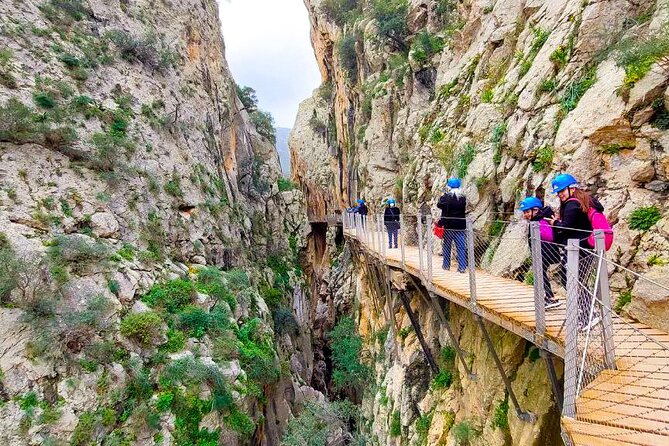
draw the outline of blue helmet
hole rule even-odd
[[[543,207],[542,201],[538,199],[538,198],[530,196],[531,197],[527,197],[520,202],[520,206],[519,207],[521,211],[524,211],[529,210],[535,208],[539,208]]]
[[[448,187],[453,188],[460,188],[461,186],[461,182],[459,178],[450,178],[447,183]]]
[[[389,205],[394,204],[397,202],[392,198],[389,199],[385,202]]]
[[[567,188],[573,186],[577,186],[578,182],[575,177],[570,174],[566,173],[565,174],[561,174],[555,177],[551,184],[552,190],[553,193],[557,193]]]
[[[360,206],[361,205],[364,203],[364,200],[360,199],[358,199],[357,202]]]

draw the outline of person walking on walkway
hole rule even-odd
[[[356,213],[360,215],[362,227],[364,228],[366,225],[366,220],[368,213],[368,209],[363,199],[358,199],[357,202]]]
[[[389,249],[398,248],[398,231],[400,227],[400,209],[396,207],[396,203],[393,198],[389,198],[386,202],[386,206],[384,214],[384,224],[386,227],[388,234],[388,245]]]
[[[559,263],[560,259],[559,247],[551,242],[553,241],[541,239],[542,272],[545,295],[544,297],[546,310],[554,309],[560,306],[560,302],[555,299],[550,280],[547,273],[549,267],[553,264]],[[525,219],[531,222],[540,222],[546,219],[553,219],[554,213],[551,207],[543,205],[542,201],[536,197],[527,197],[520,202],[519,208],[522,212]],[[532,246],[531,233],[528,233],[528,242],[531,252]],[[548,225],[547,220],[544,224]],[[552,228],[547,229],[552,231]]]
[[[555,241],[560,244],[566,245],[569,239],[576,239],[580,240],[579,244],[582,249],[579,250],[578,299],[579,313],[578,317],[579,328],[584,329],[595,325],[601,320],[595,311],[592,320],[588,322],[590,309],[592,302],[592,292],[587,289],[587,280],[592,271],[594,264],[592,249],[587,240],[593,229],[589,216],[589,212],[591,208],[598,212],[602,213],[604,209],[600,202],[584,190],[578,187],[578,182],[574,176],[567,173],[557,176],[551,183],[553,193],[557,194],[560,200],[559,218],[546,220],[554,226]],[[566,286],[566,267],[567,259],[565,254],[561,261],[561,280]]]
[[[440,227],[444,228],[444,234],[442,240],[442,251],[443,259],[442,268],[446,270],[450,269],[452,245],[455,243],[458,263],[458,272],[464,273],[467,267],[466,230],[466,199],[461,189],[461,181],[457,178],[450,178],[447,183],[444,193],[439,200],[437,206],[441,211],[441,217],[438,223]]]

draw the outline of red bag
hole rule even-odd
[[[440,239],[442,239],[444,234],[444,228],[439,226],[438,225],[438,221],[434,221],[436,222],[433,222],[433,232],[436,237]]]

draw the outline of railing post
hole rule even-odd
[[[426,253],[427,273],[427,277],[428,291],[433,289],[433,244],[434,235],[432,229],[432,219],[431,214],[427,214],[426,217],[425,229],[426,231]]]
[[[418,240],[419,260],[419,272],[422,277],[423,270],[423,238],[422,229],[421,214],[422,213],[418,212],[417,217]]]
[[[376,244],[377,250],[380,254],[381,250],[381,246],[383,245],[384,241],[384,235],[383,231],[384,227],[383,222],[383,216],[381,215],[377,215],[376,218],[376,228],[377,232],[376,239]]]
[[[400,229],[399,233],[400,237],[401,261],[401,265],[404,270],[405,267],[405,228],[404,223],[405,225],[403,214],[400,214]]]
[[[545,289],[543,269],[543,263],[540,233],[540,224],[538,221],[530,222],[531,253],[532,263],[532,269],[534,281],[534,299],[535,311],[536,333],[536,340],[539,345],[543,346],[545,338],[545,332],[546,328],[545,319]]]
[[[384,231],[387,233],[385,226],[384,217],[380,216],[379,226],[381,235],[380,239],[381,241],[380,245],[380,249],[379,249],[382,259],[385,259],[386,255],[386,245],[390,246],[390,234],[388,234],[388,243],[385,243],[384,236]]]
[[[470,296],[470,303],[472,311],[477,315],[476,309],[477,305],[476,296],[476,269],[474,245],[474,237],[473,222],[471,217],[466,217],[466,234],[468,266],[469,272]]]
[[[566,276],[567,280],[566,287],[567,295],[565,333],[566,331],[565,350],[564,392],[563,415],[567,417],[574,418],[576,413],[575,400],[576,402],[578,343],[579,323],[578,325],[579,313],[578,297],[579,291],[578,287],[579,259],[579,241],[574,239],[569,239],[567,247],[567,255]]]
[[[603,344],[605,355],[605,361],[607,368],[615,369],[615,349],[613,337],[610,292],[607,263],[605,259],[606,254],[605,239],[604,231],[599,230],[595,232],[596,250],[599,274],[598,290],[601,303],[601,319],[603,330]]]

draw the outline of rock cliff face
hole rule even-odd
[[[305,224],[302,195],[297,191],[278,191],[280,170],[276,151],[264,128],[258,130],[239,100],[226,62],[215,1],[154,2],[150,1],[49,0],[1,3],[0,8],[0,364],[0,444],[215,444],[277,444],[295,401],[318,396],[295,378],[309,370],[309,343],[287,303],[290,291],[300,288],[294,260]]]
[[[375,211],[384,197],[395,196],[406,214],[428,208],[437,216],[436,202],[449,176],[460,176],[477,225],[482,226],[488,219],[510,220],[520,197],[545,194],[549,204],[556,205],[555,197],[545,192],[556,172],[571,172],[602,201],[615,230],[615,243],[608,257],[625,267],[662,281],[669,255],[669,235],[666,231],[669,187],[669,46],[668,33],[669,7],[665,1],[615,1],[448,0],[374,1],[305,0],[312,23],[312,41],[324,84],[302,104],[291,138],[293,176],[307,196],[308,212],[316,217],[350,205],[357,198],[364,197]],[[439,392],[401,395],[410,385],[407,375],[419,349],[393,339],[396,348],[377,372],[376,385],[390,386],[403,428],[417,421],[406,404],[416,402],[423,413],[443,414],[442,404],[451,404],[455,419],[474,417],[484,430],[493,417],[491,410],[503,391],[499,384],[462,381],[461,393],[445,392],[450,403],[439,402]],[[668,299],[660,289],[649,289],[619,269],[610,278],[623,312],[657,328],[668,329]],[[544,444],[543,435],[553,436],[553,421],[525,430],[512,426],[506,439],[488,430],[483,444]],[[540,365],[522,358],[523,342],[499,331],[498,342],[509,346],[507,364],[522,384]],[[363,407],[381,444],[397,444],[382,426],[391,409],[378,403],[378,396],[365,396]],[[388,322],[367,321],[369,312],[356,311],[360,316],[359,329],[364,335]],[[362,306],[372,291],[356,271],[358,300]],[[451,310],[465,337],[474,326],[456,309]],[[429,444],[441,444],[436,432],[449,430],[432,427]],[[493,364],[476,354],[479,367],[490,368]],[[442,438],[443,444],[454,444],[454,433]],[[538,411],[547,414],[556,409],[546,407]],[[425,318],[427,328],[435,319]]]

